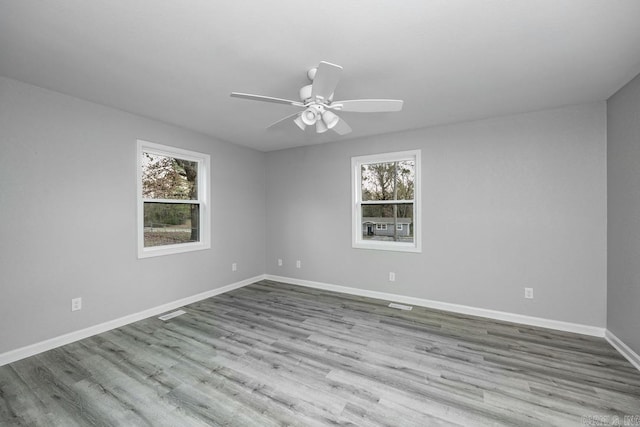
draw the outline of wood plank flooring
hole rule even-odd
[[[383,301],[265,281],[184,307],[187,313],[166,322],[151,318],[25,359],[0,368],[0,426],[300,426],[355,425],[361,426],[612,425],[618,416],[621,425],[640,425],[640,373],[602,339],[415,307],[411,312],[388,308]]]

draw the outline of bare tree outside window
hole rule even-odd
[[[199,241],[199,203],[194,203],[198,198],[198,162],[171,157],[143,151],[142,158],[142,195],[144,199],[144,246],[148,247],[193,242]]]

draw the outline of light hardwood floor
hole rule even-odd
[[[415,307],[411,312],[388,308],[388,302],[264,281],[184,307],[186,314],[166,322],[151,318],[4,366],[0,368],[0,425],[107,426],[185,426],[358,425],[362,426],[495,425],[593,425],[597,422],[640,421],[640,373],[602,339]]]

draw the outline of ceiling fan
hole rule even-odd
[[[231,97],[267,102],[286,104],[304,109],[285,117],[267,127],[271,128],[279,123],[294,117],[294,122],[302,131],[308,126],[315,125],[316,133],[323,133],[330,129],[342,136],[352,131],[349,125],[335,113],[336,111],[355,112],[388,112],[401,111],[403,104],[403,100],[383,99],[362,99],[338,101],[333,101],[334,91],[339,81],[342,67],[338,65],[322,61],[318,66],[309,70],[306,74],[312,83],[301,88],[299,92],[300,101],[291,100],[266,96],[235,92],[231,92]]]

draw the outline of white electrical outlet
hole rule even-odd
[[[524,297],[527,299],[533,299],[533,288],[523,288],[525,289],[525,293]]]
[[[395,273],[393,272],[389,272],[389,280],[390,282],[394,282],[396,279]]]
[[[80,298],[75,298],[71,300],[71,311],[77,311],[82,309],[82,298],[78,297]]]
[[[237,271],[237,263],[234,262],[234,264],[233,262],[231,268],[233,272]]]
[[[283,264],[283,260],[282,259],[278,259],[277,261],[277,265],[280,266],[284,265]]]
[[[301,262],[302,261],[298,260],[296,262],[296,268],[300,269],[301,267]]]

